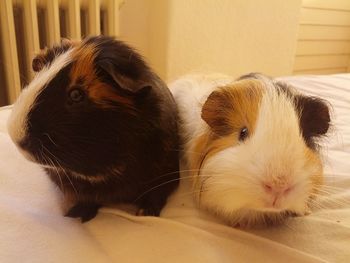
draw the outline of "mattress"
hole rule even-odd
[[[319,199],[321,209],[316,209],[308,216],[290,218],[282,225],[265,228],[245,230],[227,226],[219,220],[196,208],[191,199],[191,191],[186,180],[182,180],[180,187],[171,197],[159,218],[134,216],[132,207],[103,207],[96,218],[84,224],[75,219],[63,217],[63,196],[38,165],[29,162],[21,156],[11,141],[6,130],[6,122],[12,107],[0,108],[0,262],[202,262],[350,262],[350,74],[340,74],[328,76],[311,76],[287,77],[281,78],[307,94],[316,95],[328,100],[332,105],[333,125],[329,136],[324,142],[324,150],[323,154],[326,184],[334,189],[331,193]]]

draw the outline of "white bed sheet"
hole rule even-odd
[[[183,181],[180,188],[171,198],[160,218],[134,216],[121,209],[115,208],[102,208],[95,219],[82,225],[78,220],[62,217],[62,195],[50,181],[40,167],[27,161],[19,154],[6,133],[6,121],[11,109],[7,108],[0,109],[0,262],[202,262],[350,262],[350,73],[330,76],[311,76],[282,78],[304,92],[326,98],[333,106],[333,126],[331,135],[325,144],[325,173],[328,185],[340,188],[331,196],[332,200],[339,200],[338,205],[326,198],[321,200],[324,209],[313,212],[310,216],[291,218],[284,225],[261,229],[245,231],[226,226],[218,220],[195,208],[192,202],[188,185]]]

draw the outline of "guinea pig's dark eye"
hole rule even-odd
[[[85,93],[79,88],[73,88],[73,89],[69,91],[69,98],[70,98],[72,102],[81,102],[85,97]]]
[[[248,134],[248,129],[245,127],[241,129],[239,135],[239,140],[242,141],[243,141],[247,138]]]

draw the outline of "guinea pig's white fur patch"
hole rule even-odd
[[[249,124],[254,127],[246,141],[240,142],[235,132],[226,136],[216,136],[201,116],[203,107],[209,95],[223,86],[234,89],[238,85],[228,77],[212,75],[208,77],[198,76],[188,76],[174,82],[170,87],[177,102],[181,121],[180,133],[185,144],[185,158],[189,167],[193,172],[195,198],[199,206],[219,215],[232,224],[248,225],[265,221],[269,222],[277,220],[285,214],[289,212],[302,215],[308,212],[308,202],[312,193],[322,174],[322,166],[318,155],[309,149],[304,142],[299,125],[299,117],[291,98],[283,92],[278,92],[272,81],[266,78],[260,78],[254,82],[260,84],[261,94],[257,93],[253,96],[262,96],[257,100],[252,100],[251,103],[258,102],[257,106],[242,103],[248,108],[242,110],[248,112],[252,109],[257,108],[255,124]],[[278,198],[267,193],[265,188],[271,186],[288,190],[288,194],[282,194]]]
[[[28,115],[30,111],[35,105],[35,101],[38,96],[46,86],[56,75],[61,69],[71,62],[71,56],[72,50],[68,50],[68,51],[56,57],[49,67],[45,67],[39,72],[38,72],[28,86],[24,88],[21,94],[17,100],[14,106],[11,114],[8,121],[8,129],[11,139],[17,144],[21,142],[24,138],[26,134],[26,130],[28,125],[27,120]]]

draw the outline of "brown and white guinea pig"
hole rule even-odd
[[[109,37],[98,36],[88,38],[80,42],[62,41],[62,43],[39,54],[33,61],[33,69],[37,72],[34,78],[23,91],[15,104],[8,122],[9,134],[17,146],[27,158],[44,166],[51,179],[57,184],[68,200],[75,204],[67,213],[67,217],[79,217],[84,221],[94,218],[100,206],[104,204],[125,203],[135,203],[144,215],[158,216],[169,195],[177,186],[178,170],[178,156],[177,111],[174,99],[166,85],[147,65],[138,53],[122,42]]]
[[[322,184],[323,171],[317,139],[326,134],[330,124],[330,116],[327,104],[320,99],[303,95],[288,85],[258,74],[249,74],[235,81],[229,77],[214,75],[201,76],[197,75],[180,78],[169,86],[177,102],[181,124],[180,132],[184,145],[185,158],[193,180],[193,190],[196,202],[199,206],[215,214],[232,225],[244,227],[279,222],[288,215],[304,215],[308,213],[310,203]]]

